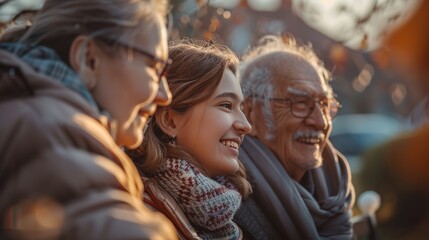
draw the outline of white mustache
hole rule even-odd
[[[295,140],[302,137],[309,138],[317,138],[321,140],[323,140],[325,136],[324,132],[311,130],[307,130],[305,131],[297,131],[293,136]]]

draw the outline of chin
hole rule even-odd
[[[316,154],[316,156],[314,156],[313,163],[313,167],[311,168],[317,168],[321,166],[323,161],[321,154]]]
[[[317,168],[322,166],[322,160],[320,159],[316,159],[315,164],[314,162],[314,167],[312,168]]]
[[[118,136],[118,145],[125,147],[128,149],[134,149],[138,147],[142,143],[143,139],[143,133],[139,134],[135,133],[137,134],[124,134],[126,135],[121,138],[122,137]]]
[[[235,174],[239,169],[239,165],[236,158],[235,160],[234,158],[233,163],[233,165],[231,166],[229,174]]]

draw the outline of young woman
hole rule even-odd
[[[244,135],[250,132],[251,128],[242,111],[243,98],[239,82],[234,74],[238,60],[236,56],[226,47],[193,41],[184,40],[172,44],[169,48],[169,55],[173,61],[169,73],[168,83],[173,95],[172,103],[167,107],[159,108],[150,122],[146,131],[145,139],[142,146],[130,154],[142,173],[171,195],[196,231],[198,236],[203,239],[240,239],[241,230],[232,222],[233,215],[240,206],[241,198],[247,196],[251,190],[250,185],[245,178],[245,173],[242,165],[238,160],[238,149],[243,139]]]
[[[141,203],[143,185],[134,164],[123,152],[121,147],[134,148],[141,144],[147,119],[154,113],[157,105],[167,105],[172,99],[163,73],[168,61],[166,19],[168,6],[166,1],[154,0],[137,1],[133,0],[47,0],[29,28],[22,31],[6,32],[0,45],[0,68],[2,79],[0,86],[0,190],[0,238],[87,239],[175,239],[174,229],[166,218],[159,214],[154,214]]]

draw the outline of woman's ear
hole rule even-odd
[[[81,79],[85,85],[89,90],[93,89],[97,83],[96,73],[98,61],[97,52],[96,46],[94,41],[90,39],[86,36],[80,35],[74,39],[71,45],[70,50],[70,57],[69,61],[71,66],[75,71],[81,75]]]
[[[171,137],[175,137],[177,135],[176,132],[176,127],[174,119],[174,114],[171,112],[174,110],[168,109],[163,109],[165,110],[161,110],[155,119],[156,119],[157,124],[163,132],[167,135]]]

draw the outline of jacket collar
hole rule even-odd
[[[47,47],[23,43],[0,43],[0,48],[13,53],[30,66],[36,71],[57,80],[68,88],[80,94],[95,110],[100,111],[98,106],[88,89],[85,86],[76,72],[63,62],[60,59],[54,50]]]

